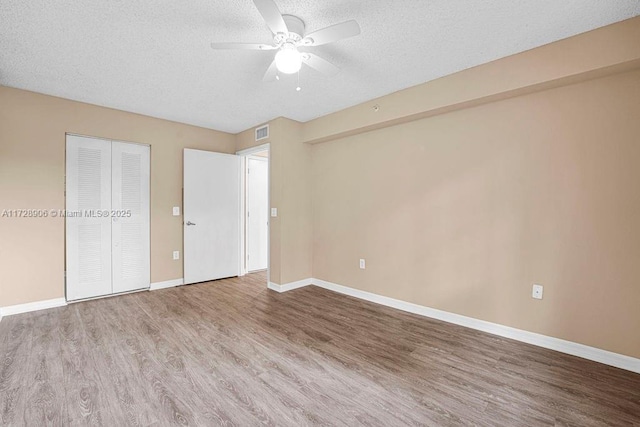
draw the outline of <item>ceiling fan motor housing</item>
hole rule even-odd
[[[296,43],[300,41],[303,37],[305,33],[305,25],[303,21],[299,18],[295,16],[291,15],[282,15],[283,19],[286,25],[289,32],[288,34],[277,34],[274,38],[276,44],[280,44],[286,42],[291,42]]]

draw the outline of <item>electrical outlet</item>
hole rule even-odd
[[[178,206],[174,206],[172,212],[174,217],[175,216],[180,216],[180,207]]]
[[[278,216],[278,212],[277,208],[271,208],[271,217],[276,217]]]
[[[173,260],[179,260],[180,258],[180,252],[178,251],[173,251]]]
[[[535,299],[543,299],[543,286],[538,284],[534,284],[532,290],[532,297]]]
[[[366,264],[365,259],[360,259],[359,262],[359,267],[360,269],[364,269],[366,268]]]

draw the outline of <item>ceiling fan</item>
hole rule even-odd
[[[266,22],[274,37],[274,45],[264,44],[238,43],[212,43],[211,48],[216,49],[229,49],[262,50],[266,51],[277,50],[276,56],[264,75],[263,81],[271,81],[279,79],[278,73],[293,74],[299,71],[303,63],[320,72],[330,76],[340,71],[337,67],[319,56],[308,52],[300,52],[298,48],[312,47],[327,44],[343,39],[355,36],[360,34],[360,28],[357,22],[352,20],[337,24],[321,29],[309,34],[305,34],[305,23],[299,18],[292,15],[282,15],[273,0],[253,0],[256,7]]]

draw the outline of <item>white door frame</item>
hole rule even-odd
[[[241,241],[240,250],[240,258],[241,262],[240,271],[241,276],[247,274],[246,255],[246,177],[247,163],[246,159],[256,153],[264,151],[269,151],[269,156],[267,163],[267,182],[268,190],[267,194],[269,211],[267,213],[269,220],[269,226],[267,229],[267,283],[264,285],[267,286],[270,280],[270,234],[271,218],[270,213],[271,203],[270,184],[271,178],[270,174],[271,166],[271,160],[270,143],[266,143],[261,145],[243,150],[237,151],[236,154],[241,157],[241,169],[243,172],[241,175],[241,199],[240,220],[241,228],[240,237]]]
[[[257,271],[263,271],[268,267],[265,260],[264,268],[248,270],[252,263],[249,258],[251,254],[249,252],[251,239],[253,235],[250,231],[256,232],[258,230],[251,226],[251,219],[248,214],[251,208],[249,204],[255,197],[250,186],[255,171],[253,170],[251,165],[255,166],[259,164],[262,167],[268,167],[269,158],[267,157],[252,155],[245,156],[246,165],[245,176],[247,181],[244,187],[246,192],[245,202],[246,204],[246,211],[244,217],[246,222],[245,251],[245,258],[244,262],[246,267],[247,273]],[[259,233],[268,231],[269,225],[269,219],[268,194],[261,191],[262,197],[267,198],[266,203],[266,208],[261,214],[266,215],[266,224],[261,223]],[[267,179],[268,175],[268,169],[265,169],[263,179]],[[268,181],[266,181],[267,191],[268,193]],[[266,225],[266,229],[261,228]],[[265,241],[265,245],[269,242]],[[266,257],[266,253],[262,254]],[[254,211],[251,211],[253,216]],[[263,245],[262,248],[266,249]],[[266,183],[262,181],[264,185]],[[263,236],[266,238],[266,234]]]

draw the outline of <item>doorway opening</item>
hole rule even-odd
[[[249,149],[240,151],[236,153],[241,159],[242,180],[241,185],[241,268],[240,275],[250,274],[258,281],[266,286],[269,282],[269,242],[270,196],[269,188],[270,176],[270,147],[268,143]]]

